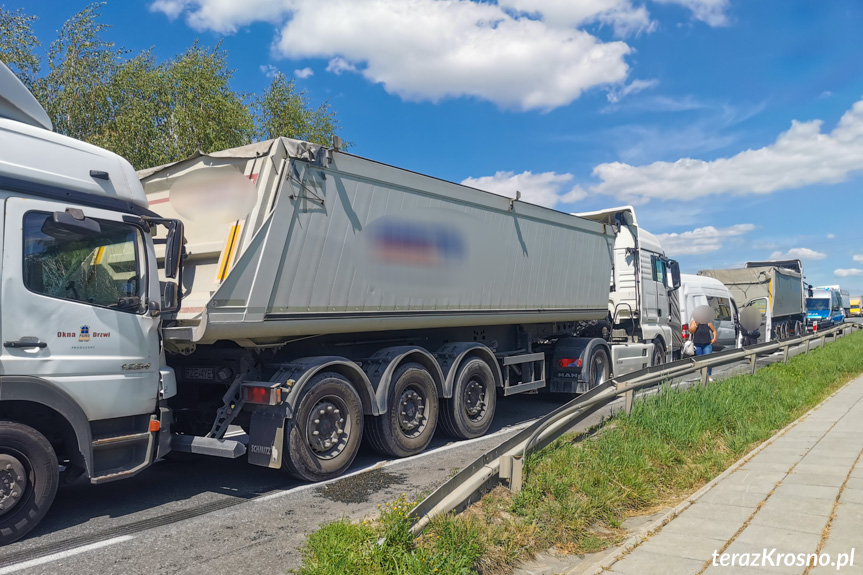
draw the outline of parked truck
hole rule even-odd
[[[136,174],[128,162],[108,151],[53,133],[48,116],[19,81],[0,62],[0,200],[3,204],[0,348],[0,545],[20,539],[44,517],[61,482],[84,477],[95,484],[131,477],[173,451],[246,460],[312,481],[335,477],[350,467],[362,440],[389,456],[407,456],[424,450],[438,426],[459,439],[485,434],[494,416],[497,397],[541,389],[571,394],[586,391],[612,376],[651,365],[655,338],[640,326],[641,305],[661,306],[640,296],[630,313],[629,338],[618,337],[608,310],[617,236],[635,225],[626,215],[604,222],[577,217],[382,164],[330,148],[283,138],[185,160]],[[640,278],[642,295],[668,289],[664,266]],[[230,425],[244,429],[247,436],[224,437]]]
[[[863,296],[850,296],[850,307],[849,316],[854,317],[858,317],[863,315]]]
[[[839,295],[841,307],[844,312],[844,316],[847,317],[851,315],[851,309],[852,305],[851,296],[849,290],[842,288],[838,285],[830,285],[828,286],[819,286],[814,289],[831,289],[836,291]]]
[[[814,332],[820,329],[825,329],[842,323],[846,317],[842,304],[842,297],[840,291],[832,287],[816,287],[810,289],[806,301],[807,318],[806,323],[807,329]]]
[[[716,278],[727,286],[741,310],[748,307],[753,307],[762,313],[761,335],[759,342],[786,338],[805,333],[805,300],[804,281],[801,262],[797,260],[782,260],[784,261],[747,262],[744,268],[728,269],[700,270],[697,274]]]
[[[612,326],[611,342],[616,343],[652,342],[654,346],[652,364],[656,365],[671,360],[675,346],[674,329],[680,330],[671,295],[680,287],[681,277],[678,262],[667,257],[658,238],[640,227],[633,206],[624,206],[600,211],[575,214],[581,217],[614,226],[619,230],[615,237],[609,303],[609,320]],[[623,367],[622,363],[615,366]]]

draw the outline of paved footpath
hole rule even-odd
[[[767,445],[734,471],[723,476],[688,507],[648,539],[614,563],[606,566],[608,575],[717,575],[768,573],[820,575],[824,573],[863,574],[863,380],[862,376],[848,384],[806,416],[769,441]],[[854,549],[853,566],[786,566],[783,557],[773,566],[780,554],[828,554],[831,562],[850,561]],[[758,554],[759,566],[739,566],[744,554],[749,562]],[[723,553],[728,564],[736,553],[735,566],[721,564]],[[762,565],[767,553],[767,567]]]

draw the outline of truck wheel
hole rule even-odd
[[[470,358],[460,365],[455,378],[452,399],[442,399],[441,424],[446,433],[456,438],[465,439],[480,437],[488,431],[494,416],[496,405],[496,392],[493,372],[486,362],[478,358]]]
[[[407,457],[421,452],[428,446],[434,434],[438,417],[438,397],[435,383],[430,373],[418,363],[409,363],[399,367],[394,373],[388,399],[388,411],[380,416],[367,418],[366,438],[373,449],[383,454],[398,457]]]
[[[611,377],[610,360],[608,355],[604,348],[598,347],[593,352],[588,363],[588,390],[592,389],[603,383]]]
[[[654,345],[654,348],[651,361],[651,366],[657,366],[666,363],[666,358],[665,349],[663,344],[661,340],[657,339],[653,341]]]
[[[798,320],[798,321],[795,322],[794,331],[794,335],[795,337],[799,337],[805,334],[805,330],[802,322]]]
[[[354,460],[359,448],[363,432],[363,412],[360,397],[351,384],[342,375],[326,372],[315,376],[309,383],[301,398],[293,419],[285,432],[287,446],[282,459],[282,470],[297,478],[313,482],[331,479],[345,472]]]
[[[0,421],[0,545],[5,545],[20,539],[37,525],[49,509],[55,497],[59,481],[59,467],[56,455],[48,440],[39,432],[25,425],[8,421]]]

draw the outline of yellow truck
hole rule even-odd
[[[861,303],[863,303],[863,296],[852,296],[850,299],[850,316],[859,316],[863,315],[861,312]]]

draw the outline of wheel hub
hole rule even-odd
[[[472,378],[465,389],[465,408],[466,412],[471,418],[475,418],[482,414],[485,408],[485,387],[479,382]]]
[[[14,456],[7,454],[0,454],[0,517],[11,510],[20,501],[27,486],[27,474],[24,465]]]
[[[341,409],[334,403],[326,399],[319,402],[310,413],[307,425],[307,436],[310,447],[322,458],[331,458],[337,456],[345,448],[347,436],[343,408]]]
[[[424,424],[425,418],[424,399],[416,390],[408,388],[401,394],[399,407],[398,422],[400,427],[403,432],[410,433],[418,430]]]

